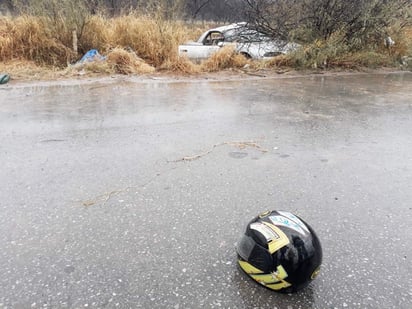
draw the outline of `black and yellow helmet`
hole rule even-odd
[[[259,283],[270,289],[281,292],[288,293],[297,291],[305,287],[318,275],[322,259],[322,248],[319,240],[312,228],[300,218],[291,213],[283,211],[267,211],[254,218],[248,225],[244,234],[237,246],[238,262],[241,268],[251,277]]]

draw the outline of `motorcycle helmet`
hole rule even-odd
[[[322,259],[322,250],[320,242],[314,231],[310,226],[297,216],[291,213],[283,211],[267,211],[254,218],[247,226],[245,233],[237,245],[238,263],[240,267],[246,274],[259,283],[270,289],[280,292],[287,293],[295,292],[305,287],[318,275]]]

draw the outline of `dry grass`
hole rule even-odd
[[[151,65],[158,67],[162,65],[165,61],[172,61],[178,58],[177,52],[178,44],[185,40],[187,35],[183,26],[173,22],[158,20],[144,16],[138,17],[131,15],[122,17],[116,18],[111,21],[111,27],[106,27],[110,33],[110,43],[111,47],[116,46],[133,49],[137,55],[146,61]]]
[[[155,14],[148,17],[132,13],[124,16],[109,18],[97,15],[86,18],[84,26],[78,33],[78,54],[73,51],[72,31],[64,19],[51,19],[47,17],[22,16],[16,17],[0,17],[0,70],[9,72],[15,77],[24,75],[37,77],[77,74],[81,71],[102,74],[145,74],[160,70],[183,74],[192,74],[202,72],[214,72],[227,69],[248,67],[256,70],[277,67],[312,68],[329,68],[340,67],[347,68],[391,66],[398,65],[406,55],[412,57],[412,27],[402,32],[394,30],[393,38],[397,44],[387,50],[383,46],[373,49],[368,49],[355,53],[349,53],[347,46],[340,43],[341,36],[337,34],[328,40],[319,40],[302,48],[293,54],[277,57],[270,61],[251,61],[235,53],[233,47],[227,46],[199,65],[178,56],[178,45],[186,41],[195,39],[206,29],[216,26],[209,24],[186,24],[182,22],[165,20]],[[78,66],[72,66],[86,52],[91,49],[96,49],[107,57],[107,61],[88,63]]]
[[[59,67],[64,66],[75,57],[74,52],[62,42],[56,39],[58,35],[49,30],[48,18],[44,18],[27,16],[21,16],[13,19],[5,17],[0,18],[0,61],[14,60],[16,59],[33,61],[42,65],[51,65]]]
[[[118,47],[133,50],[138,56],[151,65],[157,68],[163,68],[170,67],[171,63],[176,62],[177,68],[182,64],[182,60],[178,56],[178,45],[190,40],[195,40],[206,30],[216,25],[206,23],[204,24],[189,24],[179,21],[174,21],[164,20],[161,16],[153,15],[141,15],[133,12],[127,15],[109,19],[102,16],[94,16],[90,18],[79,40],[79,48],[83,53],[93,48],[105,53],[114,48]]]
[[[79,34],[78,47],[80,54],[83,54],[89,50],[94,49],[104,52],[110,48],[113,34],[111,27],[111,21],[101,16],[96,15],[89,18],[81,34]]]
[[[97,60],[74,65],[70,66],[68,70],[66,70],[66,74],[74,74],[79,73],[83,74],[86,72],[94,73],[113,74],[144,74],[153,73],[155,70],[155,68],[146,63],[143,59],[139,58],[134,51],[120,48],[115,48],[108,52],[105,60]]]
[[[116,48],[108,53],[107,60],[107,64],[114,69],[114,73],[125,74],[140,74],[153,73],[155,70],[155,68],[146,63],[143,59],[139,58],[134,51],[128,51],[120,48]]]
[[[100,16],[93,16],[88,19],[83,30],[78,35],[78,54],[73,52],[72,31],[67,29],[44,17],[22,16],[14,18],[6,17],[0,18],[0,61],[24,60],[33,61],[40,65],[50,65],[62,68],[76,61],[86,52],[91,49],[97,49],[101,53],[109,56],[109,66],[114,64],[119,72],[130,73],[150,71],[149,67],[170,67],[176,70],[190,71],[190,65],[179,59],[177,50],[179,44],[190,39],[191,29],[183,23],[163,20],[154,16],[141,16],[134,14],[128,15],[110,19]],[[143,67],[140,60],[136,62],[133,58],[132,53],[149,65]],[[134,52],[126,54],[125,49]]]
[[[226,69],[233,68],[241,68],[248,64],[249,62],[247,58],[235,52],[234,46],[229,45],[222,48],[217,52],[213,54],[210,58],[206,59],[201,65],[202,71],[209,72],[214,72]]]
[[[179,57],[175,60],[169,60],[164,62],[160,69],[163,70],[178,73],[188,74],[199,73],[201,72],[201,67],[197,64],[194,63],[187,58],[185,57]]]
[[[0,73],[7,72],[11,74],[11,78],[17,80],[22,79],[26,80],[49,79],[54,79],[60,77],[64,73],[51,66],[41,66],[32,61],[22,60],[14,60],[12,61],[0,62]]]

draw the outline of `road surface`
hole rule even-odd
[[[279,309],[338,308],[412,308],[412,73],[329,76],[320,75],[290,78],[219,81],[114,80],[110,82],[85,82],[25,84],[11,83],[0,88],[0,291],[0,308],[275,308]],[[320,276],[306,289],[294,295],[279,294],[261,287],[242,273],[236,265],[235,245],[252,217],[267,209],[287,210],[299,215],[313,227],[322,242],[324,259]]]

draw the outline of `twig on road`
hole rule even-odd
[[[258,150],[263,153],[269,152],[268,150],[260,146],[257,142],[253,141],[233,141],[227,142],[218,143],[214,145],[208,150],[199,154],[194,155],[190,156],[185,156],[177,160],[167,161],[168,163],[173,162],[184,162],[193,161],[201,158],[211,153],[215,148],[226,145],[237,147],[240,149],[250,148],[254,148]],[[125,188],[111,191],[100,195],[88,200],[80,201],[84,207],[89,207],[98,204],[105,204],[113,197],[118,195],[131,189],[135,189],[142,188],[146,186],[152,182],[156,178],[162,174],[158,173],[144,184],[139,185],[129,186]]]
[[[226,145],[234,146],[239,148],[242,149],[249,147],[251,148],[255,148],[264,153],[269,151],[260,146],[257,142],[253,141],[241,141],[239,142],[233,141],[231,142],[224,142],[213,145],[210,149],[204,152],[190,156],[185,156],[181,158],[176,160],[168,161],[169,162],[180,162],[193,161],[205,156],[211,153],[215,148]]]

